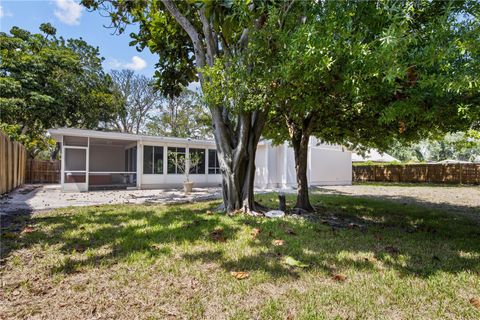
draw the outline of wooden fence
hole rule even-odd
[[[24,146],[18,142],[11,141],[4,133],[0,132],[0,195],[8,192],[25,183],[27,154]]]
[[[60,172],[61,174],[60,161],[58,160],[45,160],[29,159],[27,162],[27,175],[26,179],[27,183],[60,183]]]
[[[407,165],[363,165],[353,166],[352,175],[353,173],[353,181],[366,181],[389,182],[417,182],[440,183],[465,184],[480,184],[480,164],[409,164]]]

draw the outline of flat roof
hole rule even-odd
[[[160,142],[183,143],[215,145],[215,140],[203,140],[184,138],[168,137],[147,135],[143,135],[127,133],[117,132],[103,131],[83,129],[71,128],[60,128],[56,129],[49,129],[48,131],[54,140],[61,141],[61,136],[67,136],[84,137],[106,139],[111,139],[131,141],[143,141]]]

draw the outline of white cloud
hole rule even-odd
[[[7,10],[6,12],[3,8],[4,7],[0,5],[0,18],[3,17],[11,17],[12,15],[12,13]]]
[[[144,69],[147,65],[146,61],[140,57],[137,56],[133,56],[131,60],[131,63],[126,64],[125,67],[132,70],[137,71]]]
[[[69,25],[80,25],[80,20],[82,13],[83,7],[79,4],[71,0],[55,0],[56,8],[53,14],[62,22]]]
[[[134,56],[131,58],[131,62],[123,62],[119,60],[115,59],[111,59],[108,61],[108,65],[113,69],[128,69],[132,70],[137,71],[143,70],[147,66],[147,62],[145,60],[138,56]]]

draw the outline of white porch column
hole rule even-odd
[[[141,189],[142,182],[143,164],[143,143],[139,140],[137,140],[137,152],[136,156],[137,162],[136,173],[137,185],[137,189]]]
[[[88,192],[89,190],[89,164],[90,146],[90,137],[88,137],[87,140],[86,160],[86,188]]]
[[[64,141],[64,137],[62,134],[61,149],[61,190],[64,191],[64,185],[65,167],[65,158]]]
[[[283,151],[284,155],[282,161],[282,167],[281,184],[282,184],[281,187],[285,189],[288,187],[288,146],[287,142],[284,142],[283,147]]]

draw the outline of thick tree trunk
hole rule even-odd
[[[292,138],[292,144],[294,149],[296,174],[297,190],[296,208],[300,208],[306,210],[310,212],[314,211],[309,199],[309,194],[307,174],[308,162],[308,147],[310,135],[306,134],[301,134]]]
[[[230,120],[228,108],[218,106],[209,106],[211,112],[218,155],[223,181],[223,198],[225,210],[229,212],[240,210],[247,212],[255,212],[257,208],[254,199],[255,156],[257,145],[267,117],[268,110],[247,111],[239,113],[235,122]],[[197,12],[200,18],[202,34],[190,20],[180,12],[174,0],[161,0],[166,8],[190,37],[194,49],[195,61],[198,68],[202,68],[206,66],[213,66],[214,61],[218,54],[218,45],[211,22],[206,18],[204,8]],[[198,75],[201,86],[207,80],[200,71]],[[255,24],[260,26],[264,21]],[[228,51],[226,46],[223,50]]]
[[[219,114],[213,112],[216,146],[222,175],[223,197],[224,207],[227,212],[239,210],[251,213],[260,211],[254,200],[254,190],[255,160],[256,150],[266,118],[266,112],[255,111],[250,113],[243,114],[238,117],[238,122],[236,130],[232,130],[231,123],[224,121],[226,119],[218,119]]]

